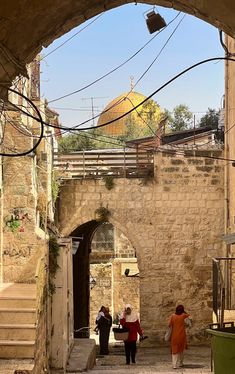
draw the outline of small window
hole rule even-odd
[[[92,251],[107,251],[114,250],[114,228],[112,224],[108,223],[104,223],[98,227],[93,236],[91,247]]]

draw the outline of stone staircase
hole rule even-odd
[[[13,284],[9,283],[0,284],[0,359],[13,359],[34,358],[34,351],[36,328],[36,284],[27,284],[17,283]]]

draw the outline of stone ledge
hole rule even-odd
[[[96,344],[94,339],[74,339],[74,346],[70,355],[66,371],[66,373],[72,373],[83,372],[91,369],[94,367],[96,360]]]

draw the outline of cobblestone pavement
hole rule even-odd
[[[118,345],[111,345],[110,350],[110,354],[107,356],[97,356],[96,367],[88,372],[91,374],[101,374],[101,370],[105,372],[104,374],[156,374],[160,373],[171,374],[176,373],[206,374],[210,373],[210,347],[191,347],[186,351],[184,363],[184,367],[173,371],[171,364],[171,357],[169,347],[159,347],[153,348],[143,347],[143,346],[138,349],[137,357],[136,359],[137,363],[135,364],[126,365],[124,351],[122,344]]]

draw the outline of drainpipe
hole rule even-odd
[[[2,165],[3,159],[4,158],[0,157],[0,198],[0,284],[4,283],[3,282],[3,223],[4,225],[3,208],[4,201],[3,194],[3,163]]]
[[[229,192],[230,184],[230,165],[228,162],[225,167],[224,174],[225,205],[224,216],[225,234],[228,234],[230,231],[230,190]],[[230,117],[229,114],[229,61],[226,60],[225,65],[225,128],[224,126],[225,132],[228,130]],[[230,299],[229,284],[230,284],[229,277],[228,265],[226,260],[225,270],[226,294],[226,308],[228,308],[230,303]],[[225,158],[229,158],[229,136],[227,132],[224,137],[224,146]],[[230,257],[230,245],[226,244],[226,257]],[[228,47],[228,37],[226,34],[225,39],[226,44]]]

